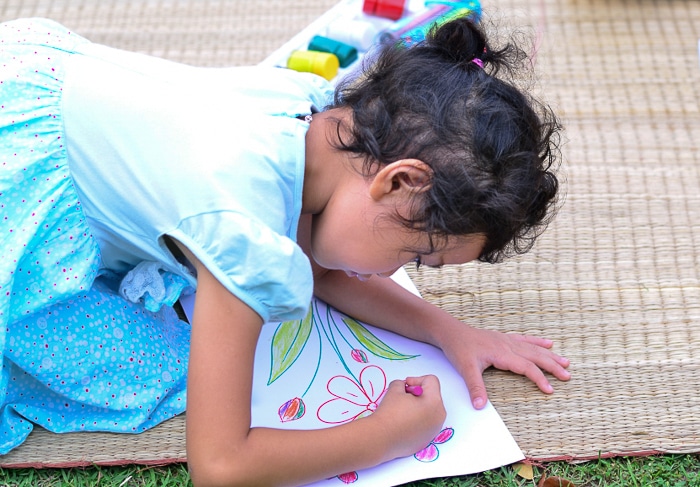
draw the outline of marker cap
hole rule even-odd
[[[364,0],[363,5],[363,12],[369,15],[373,15],[388,18],[394,20],[398,20],[403,15],[405,3],[405,0]]]
[[[354,62],[358,57],[357,50],[348,44],[325,37],[316,35],[312,38],[308,46],[309,51],[313,51],[328,52],[336,55],[338,59],[341,68],[345,68]]]
[[[361,51],[367,51],[372,45],[379,32],[378,28],[369,22],[358,20],[343,20],[333,21],[328,27],[326,33],[326,37],[339,41],[354,47]]]
[[[310,51],[294,50],[291,54],[287,61],[287,67],[294,70],[302,72],[310,72],[321,76],[330,81],[337,75],[339,67],[339,62],[336,54],[314,51]]]

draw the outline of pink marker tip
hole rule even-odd
[[[405,389],[407,393],[411,393],[415,396],[421,396],[423,392],[423,388],[419,385],[411,386],[407,384],[406,383]]]

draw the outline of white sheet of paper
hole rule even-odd
[[[465,384],[439,349],[350,319],[318,300],[314,300],[311,307],[312,318],[303,325],[299,322],[282,324],[270,323],[263,326],[256,352],[252,404],[252,426],[296,429],[315,429],[333,426],[334,422],[350,420],[358,414],[370,414],[391,380],[403,380],[409,376],[433,374],[439,378],[447,416],[442,434],[422,452],[420,461],[416,456],[395,460],[368,470],[353,472],[313,484],[317,486],[352,484],[359,486],[390,486],[426,478],[463,475],[484,471],[522,460],[524,456],[491,403],[481,411],[473,410]],[[403,272],[395,279],[415,291],[415,287]],[[183,303],[190,317],[194,299],[190,298]]]

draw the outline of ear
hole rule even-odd
[[[370,185],[369,191],[372,198],[377,201],[388,195],[400,195],[411,196],[416,193],[422,192],[430,188],[433,172],[431,168],[421,160],[415,159],[402,159],[389,164],[381,168],[375,175]]]

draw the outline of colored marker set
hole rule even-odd
[[[471,1],[427,0],[425,4],[426,10],[417,14],[402,19],[380,33],[378,39],[380,43],[401,41],[407,47],[413,44],[424,40],[430,29],[457,18],[464,17],[469,17],[478,22],[481,12],[479,2],[475,0]]]
[[[331,81],[350,68],[377,44],[399,42],[407,46],[422,41],[431,28],[453,19],[466,16],[478,21],[481,14],[481,8],[478,0],[345,0],[325,14],[262,63],[285,67],[299,71],[314,73]]]
[[[316,35],[311,39],[307,50],[294,50],[291,54],[287,61],[288,68],[303,72],[311,72],[321,76],[331,81],[338,73],[339,67],[346,68],[358,59],[358,54],[357,49],[348,44],[325,37]]]

